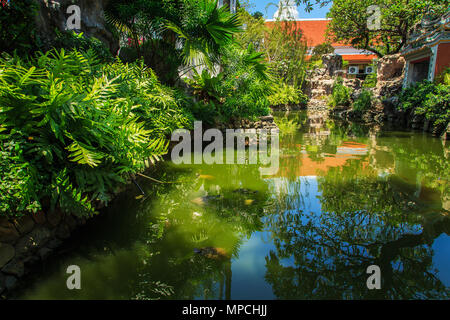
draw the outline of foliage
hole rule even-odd
[[[420,22],[429,9],[433,10],[436,16],[445,13],[448,8],[448,1],[444,0],[334,0],[328,16],[331,20],[329,28],[331,38],[336,41],[347,42],[356,48],[369,50],[381,57],[384,55],[398,53],[407,40],[409,33],[415,24]],[[368,8],[373,5],[379,6],[381,15],[380,20],[380,28],[376,30],[369,29],[367,21],[371,21],[374,12],[368,12]]]
[[[447,68],[447,69],[440,74],[439,75],[436,79],[436,82],[441,83],[445,85],[450,86],[450,67]]]
[[[19,1],[11,1],[5,6],[0,6],[0,51],[11,53],[16,50],[18,54],[25,54],[36,49],[38,46],[38,40],[36,36],[36,30],[34,27],[34,18],[38,4],[33,0],[23,0]]]
[[[36,191],[36,174],[30,164],[24,161],[22,154],[21,144],[16,141],[8,141],[0,146],[0,172],[2,172],[2,178],[0,181],[0,215],[12,216],[21,214],[25,211],[34,211],[40,208],[37,198]]]
[[[262,12],[258,11],[257,11],[253,13],[252,16],[252,17],[256,19],[260,19],[264,17],[264,14]]]
[[[271,106],[278,106],[285,105],[283,106],[306,104],[307,100],[307,96],[300,91],[302,90],[297,89],[293,86],[284,83],[274,82],[272,90],[274,91],[268,98]]]
[[[373,99],[374,99],[374,96],[372,91],[363,89],[361,93],[358,98],[354,101],[353,106],[353,110],[361,112],[365,111],[371,108]]]
[[[279,20],[274,22],[270,27],[266,25],[263,19],[255,19],[247,12],[243,10],[239,11],[240,19],[246,26],[245,31],[237,35],[236,40],[241,46],[246,48],[251,43],[257,51],[264,53],[271,69],[275,76],[282,81],[295,87],[301,88],[306,74],[306,64],[305,60],[306,56],[307,48],[306,42],[300,29],[296,28],[294,24],[284,21]]]
[[[425,80],[425,81],[417,83],[403,90],[400,96],[400,108],[411,111],[416,115],[421,115],[432,122],[433,125],[444,129],[450,120],[450,108],[449,104],[450,98],[450,86],[444,84],[434,83]]]
[[[240,44],[241,46],[247,48],[251,43],[257,52],[265,52],[266,47],[266,40],[265,38],[268,31],[266,24],[264,19],[260,19],[250,15],[248,11],[244,10],[238,10],[239,19],[245,26],[245,30],[235,35],[236,42]]]
[[[273,26],[269,32],[267,41],[266,54],[269,60],[271,67],[276,75],[285,82],[299,88],[301,88],[305,79],[306,73],[306,62],[307,44],[300,29],[296,28],[295,24],[289,23],[289,21],[275,21]]]
[[[252,118],[259,116],[267,115],[269,111],[269,102],[267,97],[270,92],[270,82],[267,67],[263,59],[263,55],[255,51],[251,44],[247,49],[243,50],[236,46],[230,46],[224,52],[220,66],[223,71],[214,76],[205,69],[200,73],[195,69],[193,79],[186,79],[186,81],[194,90],[194,96],[199,100],[200,106],[196,106],[197,110],[206,111],[209,121],[214,120],[210,117],[217,118],[218,121],[227,121],[233,118]],[[194,112],[195,117],[207,120],[201,114]]]
[[[190,116],[182,110],[182,100],[176,92],[161,85],[152,71],[145,68],[142,63],[127,65],[118,61],[113,64],[101,65],[91,49],[84,53],[76,51],[67,52],[63,49],[40,54],[26,62],[16,56],[0,59],[0,122],[2,126],[1,146],[4,150],[11,141],[24,141],[15,147],[27,166],[27,172],[39,172],[35,185],[37,189],[37,199],[51,199],[51,209],[58,205],[65,211],[81,215],[94,213],[92,201],[107,202],[118,183],[125,181],[129,175],[145,169],[152,162],[158,161],[167,149],[166,137],[172,130],[190,125]],[[13,165],[21,167],[19,163]]]
[[[113,62],[113,57],[111,53],[104,43],[97,39],[93,37],[88,37],[81,33],[77,34],[76,32],[72,31],[62,32],[56,31],[56,38],[52,46],[57,49],[64,49],[68,51],[75,49],[79,51],[87,51],[91,49],[99,60],[103,62]]]
[[[345,106],[349,105],[351,98],[350,100],[351,89],[347,87],[343,84],[343,79],[339,76],[335,81],[333,85],[332,93],[329,100],[329,105],[333,107],[341,106]]]
[[[197,21],[192,18],[183,20],[178,25],[172,21],[167,22],[167,28],[176,33],[182,42],[184,59],[186,65],[205,65],[212,69],[212,62],[219,62],[219,56],[221,48],[232,43],[232,38],[233,34],[239,32],[241,25],[236,14],[230,14],[228,7],[217,7],[217,1],[207,0],[201,1],[186,1],[184,9],[185,9],[184,15],[190,17],[195,17]]]
[[[321,59],[322,56],[326,54],[334,53],[335,51],[334,47],[328,42],[315,46],[312,52],[312,56],[311,58],[312,60],[316,60]]]
[[[276,122],[281,134],[284,135],[291,135],[297,132],[301,126],[295,119],[289,119],[286,117],[280,117],[276,119]]]
[[[377,74],[376,70],[377,70],[375,66],[371,65],[375,71],[376,72],[371,73],[367,75],[363,84],[363,87],[366,88],[375,88],[377,84]]]
[[[297,6],[304,5],[306,13],[307,12],[311,12],[315,6],[323,7],[328,5],[333,1],[331,0],[296,0]]]
[[[211,69],[214,63],[218,61],[222,47],[231,43],[233,34],[240,31],[240,23],[236,15],[232,15],[224,8],[217,8],[215,0],[204,0],[200,1],[188,0],[165,0],[161,1],[155,0],[144,1],[138,0],[114,0],[108,2],[106,9],[106,17],[109,24],[115,27],[117,33],[129,42],[137,59],[143,57],[147,65],[153,68],[165,83],[174,84],[177,79],[177,71],[180,66],[189,69],[199,64],[205,65]]]

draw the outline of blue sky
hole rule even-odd
[[[250,0],[252,7],[249,11],[252,13],[256,11],[260,11],[264,14],[264,18],[271,19],[273,15],[277,9],[273,3],[278,4],[279,0]],[[316,5],[312,12],[308,13],[304,11],[304,6],[299,6],[299,14],[301,19],[312,18],[325,18],[331,4],[330,6],[322,8]],[[266,11],[266,6],[271,3],[271,4]]]

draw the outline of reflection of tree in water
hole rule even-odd
[[[179,180],[185,182],[170,186],[170,192],[164,187],[157,195],[158,202],[152,207],[145,203],[145,207],[159,212],[143,239],[148,245],[139,255],[142,261],[138,278],[133,286],[135,297],[141,299],[192,299],[196,298],[213,299],[229,299],[231,294],[231,259],[237,256],[244,236],[250,237],[253,232],[260,230],[263,226],[261,219],[268,196],[267,186],[261,181],[257,166],[246,165],[220,166],[221,171],[208,172],[207,167],[200,171],[198,178],[192,179],[193,174],[178,175]],[[206,255],[193,253],[199,248],[213,248],[225,253],[210,258]],[[201,199],[201,204],[190,201],[194,198]]]
[[[311,213],[294,210],[288,210],[281,204],[278,212],[267,221],[277,250],[266,257],[266,280],[272,284],[273,290],[277,297],[283,299],[335,299],[350,298],[354,299],[367,298],[406,299],[419,298],[449,298],[449,291],[436,277],[432,262],[432,243],[442,232],[450,234],[450,223],[449,218],[438,213],[420,216],[424,208],[412,201],[414,193],[401,186],[396,187],[395,181],[388,179],[379,179],[375,176],[358,174],[355,178],[355,168],[342,167],[331,169],[325,177],[318,179],[321,192],[322,213]],[[382,290],[368,290],[366,286],[367,275],[366,268],[374,264],[380,266],[382,271]],[[286,263],[284,259],[293,258],[293,264]],[[358,161],[350,162],[358,168]],[[286,203],[292,202],[288,195]]]

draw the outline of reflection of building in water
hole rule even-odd
[[[364,144],[355,142],[344,142],[342,145],[337,147],[337,150],[336,155],[345,155],[343,156],[350,155],[366,155],[368,152],[368,146]]]
[[[308,132],[303,135],[305,142],[309,145],[322,145],[323,143],[331,133],[330,129],[327,127],[326,122],[328,119],[328,113],[308,112]]]
[[[280,163],[280,168],[275,177],[289,177],[312,176],[317,176],[326,174],[330,168],[345,166],[350,159],[361,159],[363,168],[367,168],[369,163],[368,159],[364,159],[360,156],[368,155],[368,146],[364,144],[355,142],[345,142],[340,146],[338,146],[336,154],[325,153],[321,154],[317,158],[310,154],[300,144],[296,146],[302,150],[299,150],[300,154],[293,156],[281,156]]]

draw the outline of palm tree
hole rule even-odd
[[[196,65],[206,65],[211,69],[214,63],[218,62],[222,48],[233,42],[233,34],[241,31],[241,24],[236,14],[231,14],[226,6],[219,8],[216,0],[204,0],[198,1],[190,0],[188,6],[192,9],[196,10],[201,13],[200,18],[197,25],[192,25],[188,26],[182,22],[179,25],[171,21],[167,21],[167,28],[175,32],[181,41],[182,50],[185,64],[189,66]]]
[[[194,66],[205,65],[211,69],[218,62],[222,49],[233,41],[233,34],[241,31],[241,25],[237,14],[231,14],[226,6],[218,7],[217,0],[165,0],[165,4],[170,4],[170,12],[160,8],[162,1],[149,0],[144,2],[135,0],[111,0],[105,10],[105,15],[109,23],[116,27],[120,33],[128,33],[135,45],[138,57],[142,57],[143,53],[138,41],[142,37],[148,40],[152,40],[156,43],[163,42],[172,47],[174,51],[178,50],[181,54],[183,63],[190,68]],[[136,26],[141,23],[146,23],[145,32]],[[147,34],[139,34],[143,32]]]

